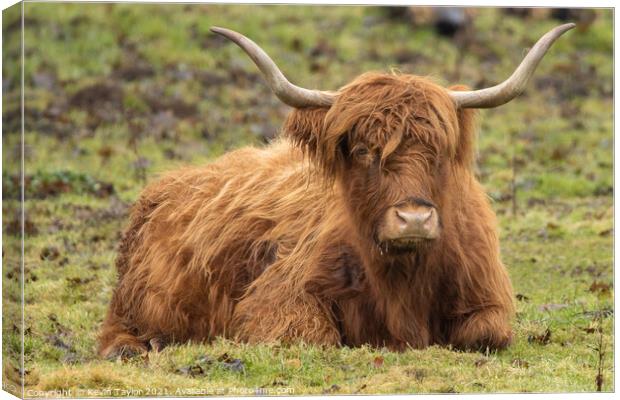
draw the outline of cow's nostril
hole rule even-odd
[[[433,215],[434,211],[435,210],[431,209],[423,216],[422,222],[425,223],[431,219]]]
[[[400,223],[401,222],[404,224],[408,224],[409,222],[408,216],[407,213],[399,211],[400,210],[395,210],[396,215]]]

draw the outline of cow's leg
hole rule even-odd
[[[444,234],[446,242],[455,241],[440,257],[442,261],[437,263],[446,266],[443,272],[441,298],[442,315],[446,320],[446,329],[442,336],[448,339],[448,343],[459,348],[474,350],[501,349],[510,344],[512,336],[511,324],[514,314],[514,299],[512,287],[508,273],[501,261],[499,241],[496,229],[497,224],[495,216],[482,190],[477,183],[473,183],[472,190],[467,193],[467,198],[446,206],[454,208],[456,212],[444,220]]]
[[[301,257],[293,254],[274,263],[250,285],[241,301],[236,305],[233,318],[233,336],[248,342],[268,342],[272,341],[293,342],[302,342],[321,345],[342,345],[342,334],[334,309],[341,300],[359,295],[362,285],[363,275],[359,266],[360,262],[353,250],[343,243],[334,243],[332,249],[325,247],[319,260],[313,259],[314,263],[307,263],[307,256]]]
[[[510,320],[511,314],[508,310],[497,307],[490,307],[460,318],[453,328],[450,343],[458,348],[472,350],[499,349],[507,347],[512,342],[512,331],[510,325]]]
[[[292,343],[301,342],[319,345],[340,345],[340,333],[330,317],[316,306],[302,301],[298,301],[287,305],[286,310],[278,309],[277,304],[267,308],[259,307],[241,307],[235,318],[236,326],[236,339],[252,343],[275,342]]]
[[[326,345],[340,345],[341,337],[328,306],[319,299],[311,295],[297,292],[289,292],[284,288],[267,288],[261,289],[253,285],[253,292],[246,296],[236,307],[233,319],[234,336],[239,340],[252,343],[280,341],[286,343],[304,342],[309,344]]]
[[[477,257],[479,263],[467,270],[467,276],[456,276],[456,280],[449,283],[453,288],[458,287],[445,315],[450,315],[449,343],[459,348],[474,350],[483,350],[487,348],[500,349],[510,344],[512,336],[511,323],[514,313],[514,308],[512,287],[506,270],[497,257],[486,257],[486,264],[484,256]],[[486,254],[494,255],[490,251]]]
[[[99,355],[104,358],[110,359],[114,359],[118,357],[127,358],[146,353],[148,349],[146,343],[140,340],[128,330],[119,318],[110,312],[104,322],[99,337]]]
[[[458,348],[473,350],[496,349],[504,348],[510,344],[512,337],[511,321],[514,314],[514,306],[512,296],[512,289],[507,272],[498,259],[497,262],[488,264],[476,271],[470,271],[468,279],[460,278],[460,286],[456,296],[450,304],[446,314],[450,316],[449,343]],[[455,281],[451,284],[456,286]]]

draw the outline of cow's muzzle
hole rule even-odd
[[[377,236],[378,241],[396,247],[415,247],[419,242],[424,242],[438,238],[440,233],[440,225],[439,216],[436,208],[431,202],[416,198],[412,198],[388,208],[385,214]]]

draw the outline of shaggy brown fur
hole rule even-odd
[[[398,349],[421,348],[435,343],[469,349],[505,347],[511,341],[512,291],[507,273],[500,260],[495,217],[473,170],[475,132],[473,110],[456,110],[446,90],[426,79],[414,76],[371,73],[361,76],[342,90],[331,108],[294,109],[283,127],[283,138],[264,149],[246,148],[232,152],[207,166],[176,171],[147,187],[134,207],[129,228],[125,234],[117,262],[119,279],[100,337],[100,355],[107,356],[146,350],[155,342],[205,341],[220,335],[250,342],[289,341],[356,346],[366,343]],[[411,249],[391,248],[375,239],[386,208],[409,198],[421,198],[435,206],[441,221],[441,236]]]

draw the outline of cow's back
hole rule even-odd
[[[119,284],[115,292],[117,315],[132,315],[133,320],[126,323],[139,327],[137,331],[146,337],[161,331],[175,340],[201,339],[226,334],[236,300],[242,296],[246,287],[277,259],[284,257],[292,251],[310,224],[316,224],[333,199],[307,161],[284,140],[263,149],[247,148],[234,151],[203,167],[182,169],[165,175],[144,190],[132,211],[131,221],[121,244],[117,261]]]

